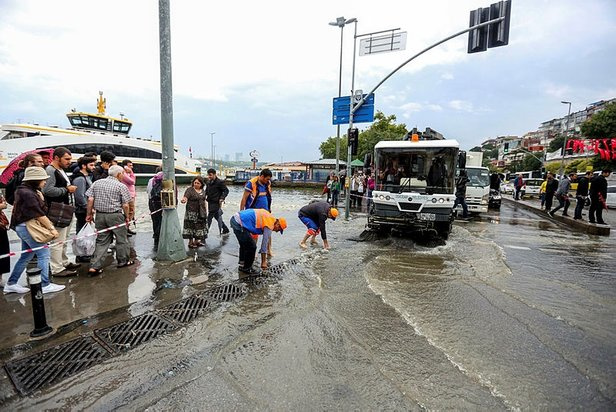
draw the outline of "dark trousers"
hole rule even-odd
[[[357,202],[358,198],[358,192],[355,190],[350,190],[350,207],[356,207]]]
[[[219,208],[219,209],[212,211],[210,210],[208,213],[207,222],[208,228],[211,228],[211,224],[214,218],[216,219],[218,224],[219,229],[219,233],[228,232],[228,227],[226,226],[222,217],[223,213],[223,210]]]
[[[465,201],[465,197],[463,196],[456,196],[456,198],[454,202],[454,210],[458,205],[462,205],[463,211],[463,218],[469,217],[468,216],[468,207]]]
[[[250,232],[242,227],[239,223],[237,223],[233,217],[230,220],[230,225],[233,230],[236,237],[238,241],[240,247],[239,256],[239,261],[243,263],[243,268],[247,269],[251,268],[254,262],[257,248],[256,241],[252,237]]]
[[[515,200],[519,200],[520,198],[521,187],[516,187],[515,190]]]
[[[76,223],[76,232],[74,233],[78,234],[79,232],[83,227],[86,223],[86,220],[87,210],[76,209],[75,211]]]
[[[159,240],[162,221],[162,211],[151,215],[152,224],[153,228],[153,236],[155,244],[158,244]],[[149,199],[148,206],[151,213],[161,208],[162,206],[160,199]]]
[[[600,201],[598,197],[591,197],[591,204],[589,210],[589,221],[592,223],[604,223],[602,216],[603,206]],[[595,218],[595,213],[596,215],[596,221]]]
[[[335,190],[333,191],[332,192],[332,196],[331,203],[333,207],[337,207],[338,206],[339,196],[339,191]]]
[[[576,207],[574,213],[574,218],[579,219],[583,218],[582,217],[582,212],[584,208],[586,198],[582,196],[577,196],[576,198],[577,202]]]
[[[564,207],[563,214],[564,215],[566,215],[570,204],[570,202],[567,195],[558,195],[557,198],[559,205],[550,212],[554,213],[559,209]]]
[[[361,209],[362,205],[363,197],[364,193],[362,192],[356,192],[357,200],[357,207]]]
[[[545,211],[549,212],[550,211],[552,207],[554,194],[552,193],[547,193],[546,191],[545,198]]]

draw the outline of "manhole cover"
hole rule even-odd
[[[140,316],[104,329],[95,330],[95,334],[115,349],[119,351],[125,351],[150,340],[168,331],[175,329],[175,325],[161,317],[152,313],[148,313]]]
[[[202,296],[213,299],[218,301],[229,302],[239,298],[243,297],[247,294],[247,290],[246,286],[241,284],[230,283],[223,285],[207,290],[201,294]]]
[[[110,353],[91,337],[83,337],[65,343],[34,355],[6,363],[5,367],[16,388],[21,395],[27,395],[42,387],[53,383],[75,374],[109,357]]]
[[[191,296],[191,297],[180,301],[162,308],[158,312],[168,318],[177,322],[184,323],[190,322],[211,305],[211,302],[203,297],[197,296]]]

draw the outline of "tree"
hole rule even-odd
[[[401,140],[408,132],[405,124],[395,124],[396,119],[396,115],[385,116],[382,112],[377,111],[374,122],[365,130],[359,133],[359,137],[358,154],[355,158],[363,159],[366,153],[373,153],[374,147],[379,141],[388,140]],[[335,158],[335,147],[336,137],[329,137],[326,141],[322,142],[319,149],[323,158]],[[347,139],[346,132],[343,138],[341,135],[340,144],[340,159],[346,162],[347,156]]]
[[[562,149],[564,142],[565,137],[563,135],[559,135],[553,139],[549,144],[549,152],[561,151],[562,154]]]
[[[542,166],[542,161],[530,154],[527,154],[522,162],[524,171],[540,170]]]
[[[581,133],[588,138],[592,139],[609,138],[616,138],[616,102],[606,104],[605,109],[593,115],[580,126]],[[593,165],[596,170],[606,169],[606,168],[614,170],[616,166],[616,159],[606,160],[600,158],[600,156],[595,156],[593,160]]]

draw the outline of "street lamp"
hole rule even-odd
[[[214,134],[217,132],[210,132],[211,138],[211,164],[212,168],[216,168],[214,166],[214,146],[213,142]]]
[[[559,173],[561,177],[562,178],[564,171],[564,160],[567,141],[567,135],[569,120],[570,115],[571,111],[571,102],[565,101],[561,101],[562,104],[568,104],[568,112],[564,137],[562,153],[561,162]]]
[[[345,25],[351,23],[358,21],[356,18],[345,19],[344,17],[338,17],[335,22],[330,22],[329,25],[334,26],[340,27],[341,31],[340,52],[339,75],[339,90],[338,97],[341,97],[341,86],[342,68],[343,46],[343,30]],[[340,145],[340,126],[338,123],[337,127],[336,146],[336,175],[339,171]]]

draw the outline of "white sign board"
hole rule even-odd
[[[360,56],[379,53],[403,50],[406,48],[407,32],[391,32],[393,33],[381,34],[360,39],[360,47],[359,54]]]

